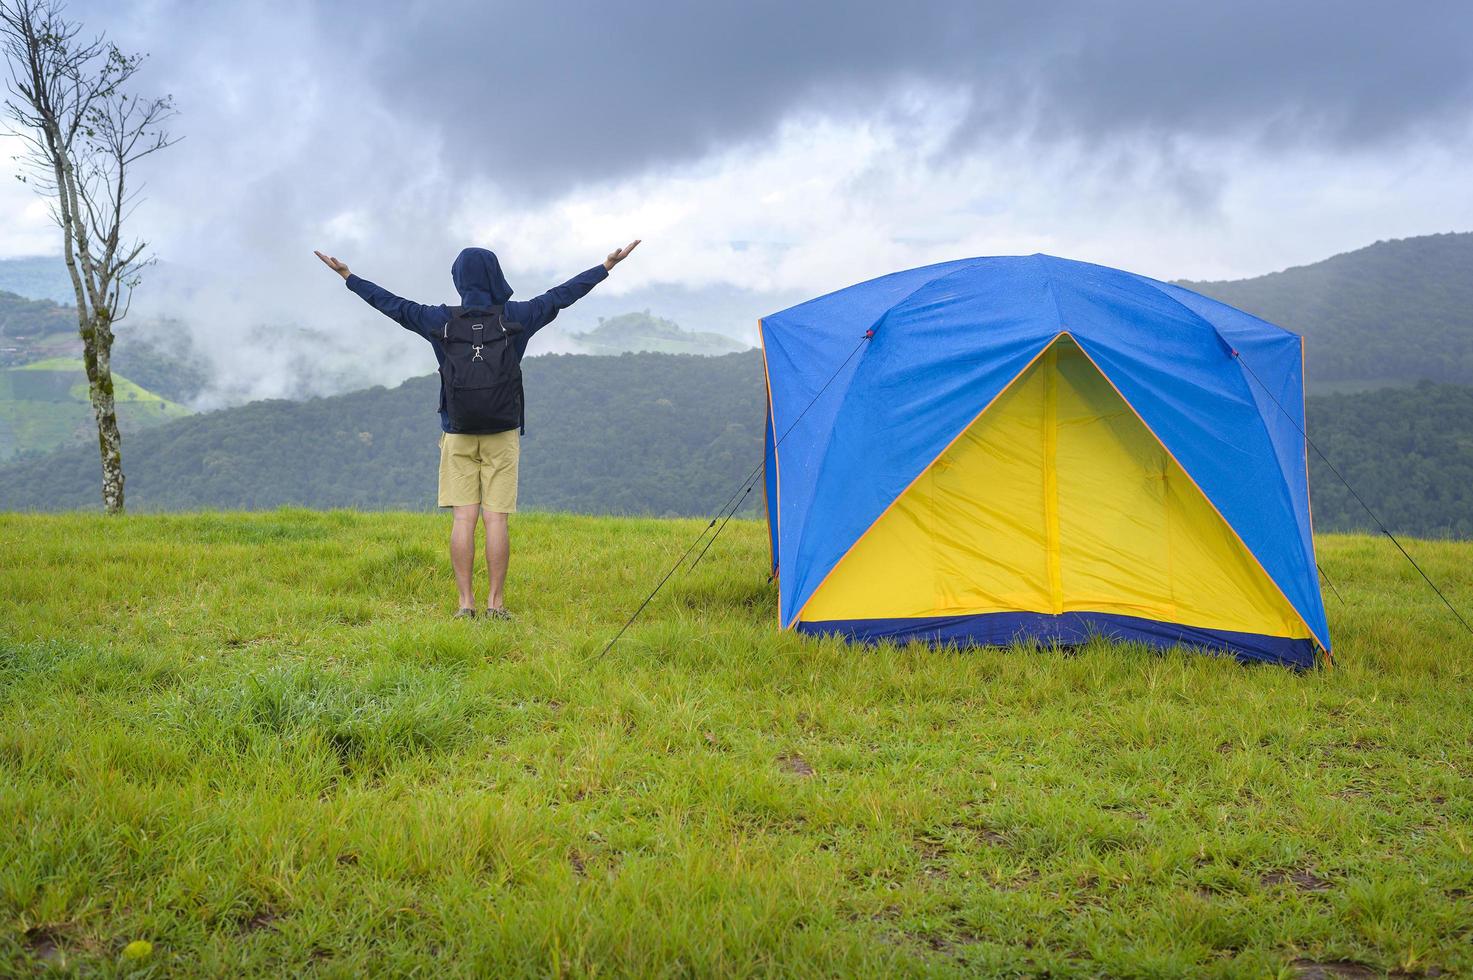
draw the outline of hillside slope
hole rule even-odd
[[[528,403],[520,502],[523,508],[609,513],[672,515],[699,513],[719,502],[760,457],[762,374],[756,351],[719,357],[647,354],[606,357],[550,354],[524,362]],[[301,402],[267,401],[192,417],[131,438],[124,446],[130,506],[136,509],[267,508],[290,504],[315,507],[432,508],[438,451],[437,378],[429,375],[396,386]],[[57,509],[94,506],[96,452],[72,450],[0,468],[0,508]]]
[[[754,351],[720,357],[646,354],[605,357],[551,355],[526,361],[529,426],[522,459],[523,508],[611,514],[702,515],[718,507],[760,459],[763,392],[760,355]],[[178,421],[132,437],[125,446],[131,506],[144,510],[299,506],[418,509],[433,506],[437,451],[436,378],[431,375],[398,386],[303,402],[262,402]],[[1426,535],[1473,537],[1473,386],[1426,385],[1308,399],[1311,435],[1356,489],[1396,531]],[[59,509],[95,507],[96,454],[85,448],[0,467],[0,509]],[[1338,480],[1313,454],[1310,458],[1315,522],[1319,530],[1363,529],[1374,525]],[[756,509],[760,492],[747,499],[747,511]]]
[[[1423,380],[1473,384],[1473,233],[1450,233],[1381,242],[1316,263],[1246,280],[1180,283],[1305,336],[1308,379],[1312,390],[1364,388]]]
[[[20,367],[0,369],[0,462],[22,453],[96,441],[96,431],[85,370],[80,359],[62,357],[33,362]],[[116,372],[113,376],[115,401],[121,430],[127,435],[188,415],[188,409],[155,394]],[[95,445],[89,448],[96,464]]]
[[[205,382],[205,372],[188,333],[177,321],[130,317],[119,327],[112,351],[112,365],[114,372],[171,401],[183,403],[198,395]],[[82,349],[74,306],[59,304],[48,299],[29,299],[14,293],[0,291],[0,369],[27,365],[58,358],[79,359]],[[21,444],[20,449],[50,448]]]
[[[30,299],[18,294],[0,290],[0,368],[38,358],[32,354],[38,348],[47,353],[61,353],[65,351],[56,348],[79,344],[77,337],[78,326],[74,307],[59,305],[49,300]]]

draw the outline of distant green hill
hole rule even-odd
[[[77,358],[54,358],[0,370],[0,461],[20,454],[48,450],[74,443],[93,441],[96,433],[83,363]],[[188,409],[152,393],[115,372],[113,379],[120,426],[126,433],[134,433],[189,414]]]
[[[571,334],[582,350],[590,354],[616,354],[628,352],[684,353],[706,355],[734,353],[746,349],[744,345],[721,334],[685,330],[673,321],[654,316],[647,310],[600,319],[598,327],[590,332]]]
[[[77,321],[74,308],[59,305],[49,300],[34,300],[10,292],[0,291],[0,367],[7,367],[80,348],[77,336]]]
[[[1309,397],[1308,420],[1312,439],[1350,484],[1392,530],[1427,536],[1473,538],[1473,387],[1421,383],[1415,387]],[[1376,527],[1342,482],[1311,452],[1313,518],[1316,531],[1372,530]]]
[[[189,331],[177,321],[160,319],[129,320],[118,330],[111,357],[114,371],[134,380],[138,385],[170,401],[185,402],[197,397],[208,381],[206,369],[193,347]],[[81,350],[75,308],[45,299],[36,300],[0,290],[0,369],[60,358],[80,358]],[[22,443],[20,449],[36,448]]]
[[[527,360],[528,428],[522,465],[522,506],[533,509],[620,514],[695,515],[711,513],[761,458],[763,387],[760,355],[753,351],[718,357],[648,354],[618,356],[552,355]],[[436,378],[430,375],[397,386],[302,402],[262,402],[176,421],[132,436],[125,448],[131,507],[147,510],[278,507],[432,508],[437,454]],[[1473,387],[1425,384],[1409,388],[1309,398],[1310,433],[1373,508],[1397,531],[1422,535],[1473,537]],[[95,506],[96,454],[89,446],[0,467],[0,509],[59,509]],[[1320,531],[1364,529],[1371,522],[1327,468],[1311,458],[1315,526]],[[749,513],[760,503],[760,488],[745,501]]]
[[[720,502],[761,456],[761,360],[755,351],[716,357],[659,354],[538,356],[524,362],[528,403],[520,502],[523,508],[601,513],[671,515],[700,513]],[[439,426],[435,410],[439,379],[428,375],[399,385],[304,401],[266,401],[194,416],[133,435],[124,446],[130,508],[145,510],[195,509],[205,507],[268,508],[288,504],[316,507],[433,508]],[[88,446],[0,467],[0,509],[61,509],[95,506],[97,453]]]
[[[1424,380],[1473,385],[1473,233],[1454,233],[1385,241],[1308,265],[1250,279],[1220,282],[1184,282],[1180,284],[1264,318],[1305,336],[1308,381],[1312,390],[1352,390]]]

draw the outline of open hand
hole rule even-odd
[[[320,251],[314,250],[314,254],[326,265],[334,271],[341,275],[345,280],[349,277],[350,273],[349,267],[335,257],[326,255]]]
[[[610,252],[603,264],[606,270],[611,271],[613,267],[625,258],[640,244],[641,240],[636,240],[623,247]]]

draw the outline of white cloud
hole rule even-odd
[[[646,306],[694,327],[750,336],[753,319],[782,305],[894,270],[969,255],[1048,251],[1170,279],[1253,276],[1392,237],[1473,228],[1473,134],[1468,125],[1386,141],[1340,143],[1253,139],[1238,125],[1231,139],[1202,136],[1207,126],[1145,140],[1137,130],[1036,139],[1032,129],[967,128],[996,107],[974,105],[976,85],[898,82],[887,97],[856,107],[852,93],[794,103],[756,136],[722,139],[720,110],[712,109],[712,152],[694,157],[686,151],[599,179],[597,159],[576,168],[583,178],[561,194],[523,197],[522,183],[470,158],[486,141],[457,142],[434,122],[375,95],[381,64],[344,54],[345,27],[326,9],[271,0],[260,5],[184,4],[160,0],[121,8],[99,5],[82,16],[106,25],[123,46],[155,53],[138,81],[143,91],[175,91],[181,112],[174,129],[185,141],[148,162],[149,195],[135,223],[166,264],[144,283],[139,309],[178,314],[231,376],[230,398],[289,392],[311,351],[293,349],[290,330],[253,331],[260,324],[297,324],[351,336],[371,381],[390,382],[434,367],[427,349],[353,299],[310,255],[320,247],[389,288],[423,302],[451,300],[448,266],[460,247],[473,243],[496,248],[521,298],[586,268],[632,236],[645,238],[639,253],[558,325],[585,328],[593,316]],[[57,238],[43,204],[4,171],[6,139],[0,136],[0,256],[56,252]],[[536,167],[537,133],[506,132],[504,137]],[[438,70],[434,50],[403,51],[406,66]],[[478,104],[465,116],[470,126],[496,126],[496,112]],[[596,101],[568,108],[597,113]],[[578,126],[576,112],[555,125]]]
[[[0,184],[0,259],[34,255],[55,254],[60,253],[60,231],[51,218],[46,201],[38,195],[32,185],[18,181],[14,158],[24,153],[26,148],[22,140],[12,133],[0,132]]]
[[[837,121],[819,115],[789,119],[767,140],[732,148],[697,163],[576,190],[545,205],[519,209],[489,186],[470,197],[495,218],[477,226],[478,238],[546,271],[577,268],[599,250],[635,234],[647,242],[607,289],[647,291],[666,283],[694,287],[729,285],[762,292],[796,291],[811,295],[890,271],[970,255],[1046,251],[1168,278],[1250,277],[1387,238],[1473,227],[1473,196],[1467,195],[1473,137],[1466,133],[1450,145],[1416,142],[1389,152],[1334,152],[1303,148],[1266,157],[1254,147],[1202,141],[1176,143],[1168,154],[1122,147],[1106,155],[1063,142],[1044,148],[1023,139],[990,145],[962,157],[936,152],[957,135],[959,96],[908,94],[904,113],[892,105],[869,119]]]

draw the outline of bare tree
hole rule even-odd
[[[110,362],[114,326],[125,317],[142,269],[153,261],[145,256],[146,242],[124,234],[123,227],[137,202],[139,189],[130,184],[134,163],[174,143],[162,125],[175,114],[171,97],[144,99],[123,90],[142,64],[143,56],[125,54],[100,35],[86,41],[79,23],[66,19],[62,0],[0,0],[0,43],[10,68],[5,112],[27,146],[18,176],[51,201],[51,214],[62,231],[64,259],[73,285],[91,404],[97,425],[102,467],[102,500],[108,514],[124,511],[124,479]]]

